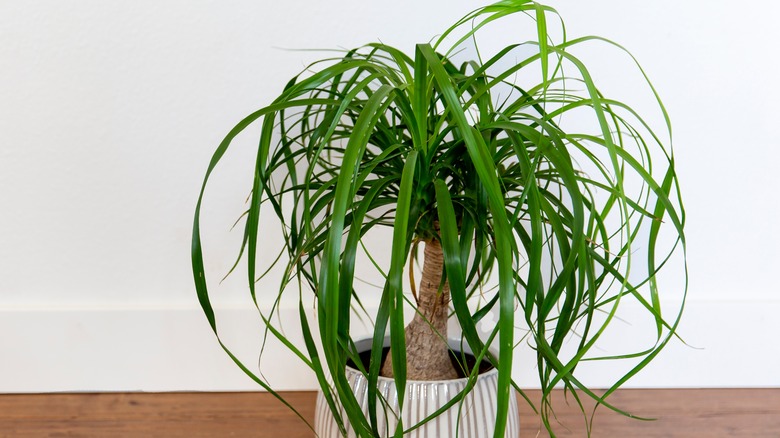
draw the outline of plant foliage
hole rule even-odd
[[[586,66],[573,53],[574,47],[597,42],[634,58],[619,45],[598,37],[568,38],[555,10],[528,0],[507,0],[477,10],[461,19],[431,44],[418,44],[412,54],[376,42],[319,62],[292,79],[273,103],[245,117],[222,141],[209,164],[194,219],[192,259],[198,298],[213,330],[218,331],[205,277],[200,232],[200,208],[209,178],[237,135],[256,122],[262,124],[251,195],[245,217],[243,243],[239,257],[247,263],[249,293],[255,302],[275,303],[285,294],[308,290],[315,292],[317,317],[310,322],[301,300],[300,313],[305,346],[294,346],[271,320],[272,313],[261,312],[267,329],[313,370],[343,431],[347,422],[360,437],[379,436],[375,413],[364,416],[342,372],[348,359],[357,359],[350,333],[353,306],[361,306],[361,291],[354,287],[356,261],[375,228],[393,227],[389,267],[380,267],[384,276],[380,305],[373,317],[375,347],[389,329],[399,399],[403,399],[405,376],[404,307],[412,303],[401,281],[415,243],[426,238],[441,239],[453,313],[471,350],[498,368],[500,386],[496,436],[502,436],[512,387],[513,352],[522,341],[534,348],[543,399],[539,410],[545,426],[551,430],[549,398],[554,386],[572,389],[575,398],[584,394],[611,408],[606,397],[644,367],[674,337],[682,308],[665,317],[658,294],[656,273],[675,253],[684,252],[684,215],[671,149],[671,126],[662,102],[637,63],[636,73],[645,80],[666,126],[660,135],[630,106],[602,94]],[[628,299],[640,304],[655,321],[655,344],[611,359],[635,358],[635,365],[602,395],[597,395],[576,377],[577,365],[598,358],[593,347],[614,319],[620,304]],[[262,296],[255,288],[260,272],[256,266],[261,213],[275,215],[283,227],[285,276],[276,293]],[[537,40],[511,44],[483,59],[476,36],[495,20],[524,14],[535,20]],[[370,382],[378,381],[381,348],[375,348],[366,372]],[[496,329],[481,337],[476,324],[488,313],[496,314]],[[239,361],[220,340],[235,362],[265,389],[274,390]],[[476,53],[470,60],[458,61],[465,47]],[[585,129],[563,129],[568,120],[574,120]],[[416,425],[399,425],[396,436]],[[498,282],[496,288],[486,290],[488,278]],[[551,17],[561,24],[548,32]],[[368,396],[376,410],[376,389]],[[527,331],[519,337],[517,326]]]

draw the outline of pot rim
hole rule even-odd
[[[464,383],[469,381],[471,377],[463,377],[461,378],[442,380],[412,380],[410,379],[406,381],[407,386],[410,384],[441,384]],[[460,338],[448,338],[448,345],[452,350],[473,355],[472,351],[466,343],[462,343]],[[370,351],[373,338],[362,338],[354,342],[355,346],[359,353]],[[498,370],[496,367],[491,365],[489,370],[477,374],[476,380],[482,379],[497,374]],[[349,372],[365,376],[362,372],[352,366],[346,365],[345,372]],[[395,382],[394,378],[378,376],[378,382]],[[390,346],[390,337],[386,336],[383,343],[383,348]],[[464,346],[461,352],[461,344]],[[491,350],[494,354],[496,352]]]

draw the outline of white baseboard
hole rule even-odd
[[[54,310],[28,309],[0,310],[0,392],[119,391],[231,391],[258,390],[258,386],[242,373],[219,347],[199,308],[151,308],[130,310],[116,309],[76,309]],[[689,301],[680,333],[692,347],[674,341],[642,372],[627,383],[627,387],[780,387],[780,351],[777,340],[780,329],[780,301],[743,302],[729,301]],[[251,368],[256,368],[256,356],[260,343],[260,321],[251,310],[221,310],[218,321],[226,342]],[[266,347],[263,371],[266,378],[279,390],[310,390],[316,388],[316,381],[307,368],[276,343],[270,342]],[[581,367],[579,376],[592,387],[606,387],[626,365],[595,363]],[[534,388],[536,375],[531,351],[521,350],[516,358],[515,375],[521,386]],[[605,353],[616,353],[633,342],[629,328],[605,340]],[[297,308],[283,309],[283,320],[297,318]],[[622,316],[630,321],[631,308]]]

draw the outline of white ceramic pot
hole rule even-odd
[[[411,438],[488,438],[493,436],[497,402],[497,369],[492,369],[479,375],[475,386],[462,402],[462,406],[456,404],[439,416],[404,436]],[[442,381],[408,381],[406,385],[404,408],[402,414],[404,428],[416,424],[437,410],[465,387],[468,379],[464,378]],[[378,414],[378,427],[380,431],[387,431],[381,437],[391,436],[395,429],[398,405],[394,379],[379,377],[378,386],[379,393],[389,402],[388,410],[389,416],[380,408]],[[343,438],[321,391],[317,395],[314,427],[319,438]],[[347,379],[366,416],[368,415],[367,378],[356,370],[348,366],[346,370]],[[519,434],[519,418],[516,397],[511,397],[505,437],[517,438]],[[371,344],[371,339],[355,343],[358,351],[369,351]],[[450,347],[456,349],[460,347],[460,340],[450,340]],[[346,424],[348,438],[356,437],[354,431]]]

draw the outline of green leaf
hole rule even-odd
[[[391,345],[392,366],[399,406],[399,410],[403,410],[407,374],[406,365],[406,344],[404,327],[402,275],[410,245],[409,230],[410,218],[410,209],[413,197],[412,189],[417,161],[418,151],[411,151],[408,157],[402,173],[400,189],[398,196],[397,210],[393,228],[393,236],[390,267],[387,280],[388,284],[388,293],[391,298],[390,315],[389,313]],[[402,433],[403,427],[401,419],[399,419],[396,435]]]

